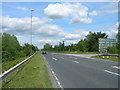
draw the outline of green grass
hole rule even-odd
[[[109,60],[119,62],[120,60],[120,58],[115,56],[111,56],[107,57],[109,56],[104,56],[104,58],[100,56],[101,57],[97,56],[91,56],[91,58],[101,59],[105,60]]]
[[[14,72],[9,78],[8,77],[6,81],[3,81],[3,88],[52,88],[52,85],[50,77],[47,70],[46,65],[43,58],[40,54],[36,54],[33,58],[22,66],[19,70],[20,71]]]
[[[19,63],[27,58],[27,55],[26,57],[22,57],[18,59],[11,61],[7,61],[2,63],[2,72],[3,72],[11,68]]]

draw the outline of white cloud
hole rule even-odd
[[[97,11],[93,11],[88,14],[92,16],[97,16],[98,15]]]
[[[80,39],[81,38],[80,34],[74,34],[68,33],[70,34],[67,33],[64,38],[65,40],[69,40]]]
[[[74,44],[78,43],[79,40],[73,40],[75,41],[67,40],[66,43],[69,44]]]
[[[106,32],[109,36],[111,38],[116,38],[116,36],[118,32],[118,30],[116,29],[114,30],[106,31]]]
[[[41,18],[33,17],[33,43],[39,46],[41,45],[41,46],[45,44],[46,43],[51,43],[49,44],[55,45],[64,40],[66,44],[75,43],[76,43],[81,39],[85,37],[91,30],[96,31],[96,30],[99,31],[101,30],[108,34],[110,37],[111,38],[115,37],[116,34],[118,29],[117,30],[118,25],[116,22],[116,25],[111,26],[94,28],[86,29],[87,30],[83,29],[77,29],[72,31],[75,33],[68,33],[63,30],[65,29],[60,27],[60,26],[53,24],[46,24],[46,22],[48,22],[52,19],[45,18]],[[3,23],[0,22],[0,26],[4,27],[3,28],[3,32],[7,32],[11,34],[15,34],[18,38],[19,42],[23,44],[24,42],[28,42],[29,44],[30,40],[30,18],[14,18],[6,17],[2,17]],[[104,31],[105,30],[107,31]]]
[[[42,45],[46,43],[50,43],[54,45],[59,43],[60,42],[64,40],[67,42],[69,41],[70,43],[70,41],[74,43],[75,42],[79,40],[80,40],[81,36],[78,34],[66,33],[63,28],[59,27],[58,25],[52,24],[47,24],[45,23],[50,21],[50,20],[45,18],[41,18],[33,17],[33,27],[32,31],[33,39],[33,43],[37,44],[38,46]],[[1,31],[16,35],[21,44],[25,43],[23,42],[28,42],[29,44],[30,40],[31,29],[30,26],[30,18],[14,18],[6,17],[2,17],[3,23],[0,23],[0,26],[4,27],[3,28],[3,30]]]
[[[89,34],[89,31],[91,30],[87,29],[77,29],[73,31],[81,36],[81,38],[82,38]]]
[[[37,40],[37,43],[49,43],[53,42],[53,40]]]
[[[70,24],[85,23],[85,24],[93,22],[92,21],[92,19],[90,18],[88,18],[88,14],[93,16],[97,16],[97,12],[95,11],[89,13],[88,10],[89,8],[79,3],[69,4],[71,3],[67,3],[59,4],[61,3],[58,3],[54,4],[49,4],[44,10],[45,15],[50,18],[55,19],[60,19],[64,18],[68,16],[72,17],[71,21],[70,19]]]
[[[64,18],[64,17],[69,15],[69,11],[68,10],[70,9],[66,8],[65,9],[66,5],[64,8],[64,5],[57,3],[55,4],[49,4],[47,8],[44,9],[44,13],[49,17],[55,19]]]
[[[16,7],[17,9],[25,11],[28,10],[27,8],[23,7]]]
[[[116,36],[118,32],[118,23],[115,24],[115,25],[108,27],[109,31],[105,31],[105,33],[107,33],[110,39],[111,38],[116,38]]]
[[[37,29],[33,28],[34,30],[34,34],[39,36],[51,38],[60,38],[64,36],[65,34],[65,33],[62,29],[62,28],[56,25],[52,24],[42,24],[44,25],[40,25],[37,27],[35,28]],[[37,25],[36,24],[36,26],[37,26]]]
[[[70,24],[75,24],[80,23],[80,22],[85,24],[92,23],[92,19],[90,18],[80,18],[76,17],[72,19],[71,18]]]
[[[26,34],[30,32],[30,20],[32,19],[28,18],[14,18],[6,17],[2,17],[2,19],[3,23],[0,23],[0,25],[3,27],[3,31],[6,32],[12,32],[16,34],[21,33]],[[41,25],[45,23],[46,21],[47,23],[47,20],[38,18],[37,17],[33,17],[33,26],[37,28]]]
[[[115,26],[116,25],[118,28],[120,23],[120,22],[116,22]]]
[[[116,23],[115,24],[106,26],[94,27],[83,29],[78,29],[74,30],[75,33],[80,34],[81,38],[83,38],[89,34],[89,31],[94,32],[99,32],[106,33],[109,37],[110,38],[116,38],[116,36],[118,32],[118,22]]]

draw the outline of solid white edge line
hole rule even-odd
[[[64,89],[60,83],[54,72],[47,61],[45,62],[49,65],[51,73],[52,73],[53,77],[56,81],[56,84],[62,89],[60,90],[64,90]],[[42,55],[44,57],[45,61],[47,59]]]
[[[57,77],[52,69],[51,70],[51,71],[59,87],[63,89],[63,88]]]
[[[113,68],[120,69],[120,67],[114,66],[110,66]]]
[[[106,70],[103,71],[110,73],[111,74],[113,74],[119,76],[120,76],[120,74],[116,73]]]

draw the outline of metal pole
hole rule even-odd
[[[31,11],[31,56],[32,54],[32,9]]]
[[[34,9],[31,9],[31,56],[32,54],[32,11],[34,11]]]

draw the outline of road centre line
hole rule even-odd
[[[53,57],[52,59],[56,61],[57,61],[57,59]]]
[[[120,69],[120,67],[114,66],[110,66],[113,68]]]
[[[71,62],[80,63],[77,61],[73,61]]]
[[[119,76],[120,76],[120,74],[116,73],[106,70],[103,70],[106,72],[112,74]]]

